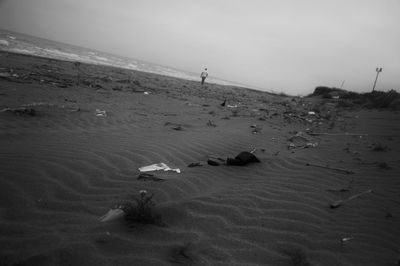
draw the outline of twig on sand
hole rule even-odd
[[[335,201],[332,203],[330,205],[331,208],[337,208],[341,206],[343,204],[351,200],[359,197],[365,194],[371,193],[373,192],[372,189],[368,189],[370,190],[367,190],[358,194],[356,194],[346,199],[342,200]]]
[[[354,174],[354,172],[350,170],[338,168],[332,167],[321,165],[309,163],[306,163],[307,166],[311,166],[323,168],[328,169],[334,170],[342,172],[345,172],[347,174]]]
[[[368,136],[368,134],[354,133],[332,133],[316,132],[307,132],[307,134],[314,136],[320,135],[335,136]]]

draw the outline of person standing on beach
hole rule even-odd
[[[202,72],[200,76],[202,80],[201,83],[203,85],[205,81],[205,80],[208,76],[207,68],[204,68],[206,69]]]

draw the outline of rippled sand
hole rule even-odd
[[[286,97],[238,88],[195,82],[107,67],[85,65],[4,53],[0,53],[0,72],[5,74],[0,79],[0,259],[0,265],[336,265],[397,265],[400,258],[400,171],[399,146],[400,114],[383,110],[341,110],[332,108],[325,117],[308,115],[308,111],[319,104],[318,100]],[[165,226],[128,224],[122,219],[102,224],[98,219],[117,203],[131,199],[144,189],[154,194],[155,211],[161,215]],[[234,157],[241,151],[253,150],[261,162],[243,166],[207,165],[208,156]],[[139,167],[160,162],[179,168],[182,173],[168,172],[154,174],[166,180],[158,182],[137,180]],[[299,132],[311,143],[317,143],[316,147],[300,148],[301,142],[290,148],[288,139]],[[374,191],[347,202],[335,209],[328,207],[331,203],[370,189]],[[332,134],[313,136],[305,133],[307,128],[312,131]],[[23,110],[34,109],[35,115],[15,112],[16,108]],[[319,110],[324,111],[333,105],[322,104]],[[197,162],[204,166],[186,167]],[[106,115],[95,115],[104,110]]]

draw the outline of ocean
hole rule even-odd
[[[22,34],[0,29],[0,51],[4,51],[23,54],[69,61],[112,66],[121,68],[153,73],[189,80],[200,81],[199,73],[193,73],[139,60],[115,55],[103,52],[54,41]],[[224,85],[228,85],[244,87],[249,87],[244,85],[213,77],[209,77],[207,82]]]

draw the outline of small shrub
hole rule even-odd
[[[123,204],[121,208],[125,213],[125,219],[130,222],[135,222],[143,224],[152,224],[162,226],[164,225],[161,220],[161,216],[154,213],[154,208],[155,204],[152,200],[154,194],[148,195],[146,190],[141,190],[139,198],[135,197],[134,199],[135,203],[131,202],[127,202]]]

